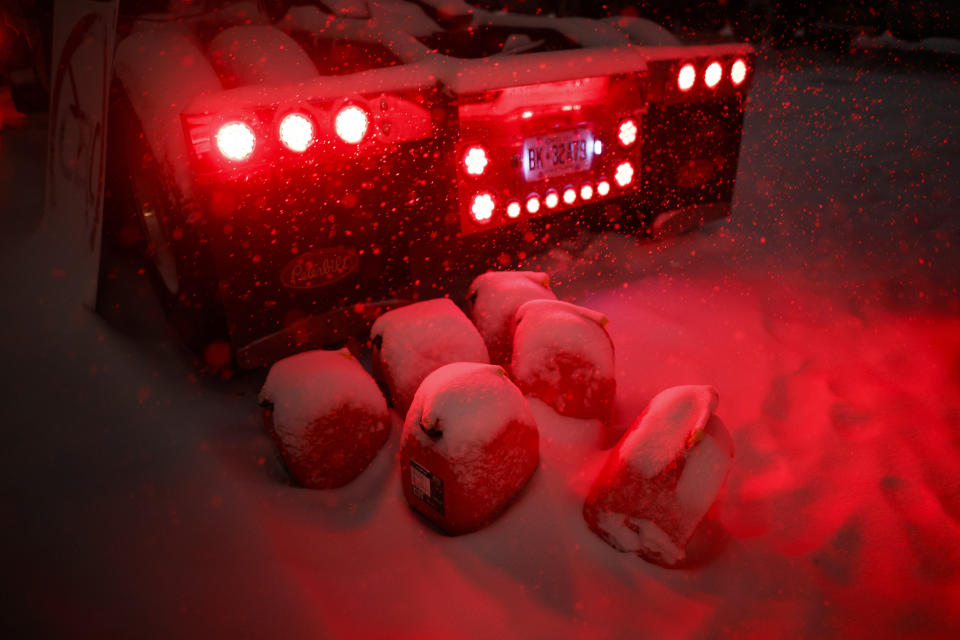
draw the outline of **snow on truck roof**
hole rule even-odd
[[[445,56],[437,56],[413,64],[370,70],[342,76],[317,76],[301,83],[280,85],[250,85],[199,96],[188,108],[193,112],[215,111],[227,105],[235,108],[243,104],[256,105],[280,104],[304,99],[321,100],[360,94],[372,94],[425,88],[441,84],[460,94],[478,92],[494,88],[501,88],[644,71],[645,61],[636,49],[614,50],[591,49],[551,52],[549,60],[531,57],[506,57],[493,61],[486,59],[456,59]]]
[[[258,84],[262,82],[274,82],[288,84],[305,81],[317,75],[317,68],[303,49],[284,31],[265,25],[251,24],[228,27],[215,36],[208,47],[213,63],[240,84]],[[283,51],[283,64],[271,64],[271,51]]]
[[[323,100],[359,94],[373,94],[425,88],[441,84],[460,94],[586,77],[645,72],[649,61],[711,55],[749,54],[750,46],[741,44],[684,46],[670,33],[654,23],[638,18],[595,19],[525,15],[486,11],[463,3],[444,0],[416,4],[400,0],[378,0],[374,3],[346,0],[328,6],[330,13],[314,5],[292,6],[277,24],[227,28],[214,38],[210,48],[221,55],[231,49],[230,37],[244,35],[241,46],[253,46],[263,53],[282,40],[284,48],[289,48],[289,37],[283,31],[297,31],[315,38],[325,38],[383,46],[397,59],[380,68],[333,76],[311,69],[267,69],[265,82],[258,73],[243,73],[236,88],[199,92],[189,111],[210,112],[228,106],[281,104],[300,100]],[[437,37],[458,40],[475,40],[484,28],[496,28],[501,35],[516,31],[514,54],[505,45],[496,54],[477,57],[456,57],[430,46]],[[538,42],[539,33],[557,32],[569,43],[566,49],[530,52]],[[443,16],[463,16],[469,19],[468,28],[446,29],[435,21]],[[269,55],[257,57],[262,68],[271,67]],[[289,55],[282,55],[275,66],[288,66]],[[434,9],[434,18],[427,14],[423,6]],[[270,30],[276,31],[276,37],[268,36]]]

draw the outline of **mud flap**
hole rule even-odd
[[[654,219],[650,227],[650,234],[653,239],[660,240],[670,236],[679,235],[700,227],[709,221],[730,216],[730,204],[726,202],[714,203],[684,207],[660,213]]]

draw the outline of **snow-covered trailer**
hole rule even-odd
[[[107,241],[131,237],[130,227],[139,228],[173,321],[196,349],[226,333],[240,367],[256,367],[298,350],[346,340],[387,308],[450,289],[493,265],[547,248],[583,227],[636,231],[727,214],[736,170],[743,105],[752,69],[752,52],[746,45],[682,46],[667,32],[644,20],[531,17],[486,11],[453,0],[215,1],[120,2],[110,90],[104,231]],[[109,265],[101,261],[100,284],[110,277]]]

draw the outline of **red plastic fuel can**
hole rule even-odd
[[[454,535],[475,531],[489,524],[509,505],[537,469],[539,457],[539,436],[535,421],[524,397],[500,366],[475,363],[455,363],[439,368],[428,376],[417,390],[403,428],[401,448],[401,470],[403,490],[408,503],[446,533]]]

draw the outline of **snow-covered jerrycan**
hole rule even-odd
[[[539,458],[539,436],[536,423],[524,397],[500,366],[475,363],[455,363],[441,367],[429,375],[417,390],[404,424],[401,445],[401,471],[403,491],[409,505],[451,536],[478,530],[493,521],[511,502],[537,469]]]
[[[529,271],[489,271],[475,278],[468,289],[467,306],[468,312],[487,346],[491,362],[509,367],[512,352],[514,316],[518,308],[527,301],[538,299],[557,299],[549,285],[549,278],[546,273]]]
[[[373,379],[345,348],[338,351],[317,350],[305,352],[280,360],[272,366],[260,394],[265,427],[292,478],[301,486],[322,489],[342,487],[354,479],[371,463],[386,442],[390,431],[390,416],[384,396]]]
[[[481,336],[470,320],[451,299],[439,298],[419,302],[388,311],[376,320],[371,329],[373,375],[387,388],[394,407],[401,417],[405,416],[418,387],[427,375],[442,365],[458,362],[474,362],[489,363],[488,351]]]
[[[616,390],[613,343],[606,329],[608,319],[601,313],[563,301],[540,299],[524,303],[516,310],[511,363],[511,374],[524,394],[540,399],[562,415],[578,418],[608,420],[612,413]]]
[[[680,386],[665,390],[652,399],[647,408],[626,432],[612,451],[587,496],[583,513],[589,527],[613,547],[623,552],[633,552],[650,561],[667,567],[683,562],[687,543],[716,498],[726,479],[733,456],[733,442],[723,423],[714,415],[718,402],[717,390],[709,386]]]

